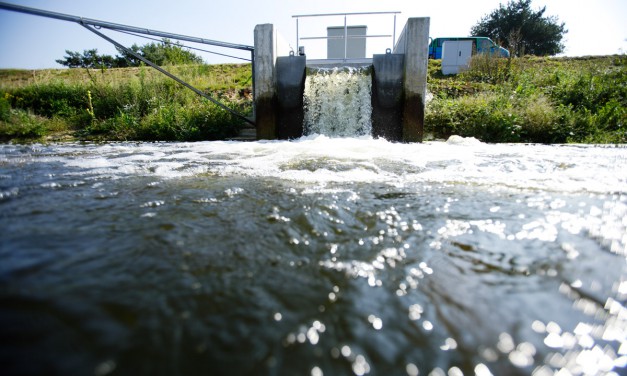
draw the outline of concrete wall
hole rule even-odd
[[[304,109],[304,90],[306,75],[306,56],[279,56],[277,59],[276,67],[277,115],[277,121],[276,138],[283,139],[292,139],[301,137],[303,133]]]
[[[403,91],[404,64],[405,56],[402,54],[378,54],[373,56],[372,91],[371,97],[372,109],[372,137],[382,137],[390,141],[403,141],[402,123],[403,115],[404,98]]]
[[[255,114],[255,120],[258,139],[275,139],[277,136],[277,115],[276,111],[277,105],[276,78],[276,61],[278,56],[285,56],[289,55],[289,44],[280,35],[272,24],[262,24],[256,26],[254,32],[254,45],[255,45],[253,69]]]
[[[407,23],[401,34],[393,52],[400,54],[404,54],[404,98],[402,127],[403,141],[408,142],[422,142],[424,123],[424,112],[426,93],[426,85],[428,54],[428,41],[430,20],[427,16],[423,18],[409,18]]]

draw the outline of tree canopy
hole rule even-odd
[[[186,49],[179,43],[172,43],[169,39],[164,39],[159,43],[151,43],[140,46],[133,44],[129,49],[146,59],[160,66],[167,65],[190,64],[199,64],[204,62],[201,57]],[[62,59],[55,60],[57,63],[72,68],[114,68],[138,66],[142,64],[141,60],[129,53],[119,49],[120,55],[115,56],[98,54],[97,49],[84,50],[82,54],[78,52],[66,50],[66,56]]]
[[[531,0],[511,0],[505,6],[501,4],[498,8],[482,18],[476,25],[472,27],[470,32],[472,36],[485,36],[505,45],[513,56],[521,56],[527,54],[542,56],[553,55],[563,52],[564,48],[562,41],[564,35],[567,31],[564,23],[559,22],[556,16],[544,16],[547,7],[543,7],[534,12],[531,8]]]

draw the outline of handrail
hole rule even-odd
[[[292,18],[317,17],[320,16],[337,16],[358,15],[365,15],[386,14],[399,14],[402,12],[398,11],[386,11],[384,12],[362,12],[340,13],[336,13],[320,14],[298,15],[293,15]]]
[[[399,11],[386,11],[382,12],[362,12],[340,13],[316,14],[310,14],[294,15],[291,17],[296,19],[296,48],[300,50],[300,40],[329,39],[344,39],[344,60],[346,60],[348,39],[361,38],[360,39],[386,37],[392,37],[392,47],[394,46],[396,39],[396,15],[402,13]],[[362,15],[381,15],[384,14],[394,14],[393,31],[393,35],[370,35],[350,36],[348,35],[347,16]],[[331,16],[344,16],[344,36],[342,37],[335,36],[317,37],[299,37],[299,18],[316,17],[329,17]]]
[[[348,39],[364,39],[368,38],[385,37],[392,37],[392,35],[388,34],[386,35],[348,35]],[[322,37],[303,37],[299,38],[302,40],[306,40],[327,39],[344,39],[344,36],[326,36]]]

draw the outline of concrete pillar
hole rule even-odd
[[[372,95],[372,137],[382,137],[389,141],[403,141],[402,125],[404,101],[403,97],[404,54],[373,54]]]
[[[254,89],[255,113],[255,120],[258,139],[274,139],[276,136],[276,115],[275,111],[276,103],[275,76],[275,67],[274,28],[272,24],[262,24],[256,26],[254,30],[254,67],[253,71],[255,87]]]
[[[255,120],[258,139],[275,139],[277,136],[277,116],[276,111],[277,103],[276,80],[276,60],[279,55],[287,56],[289,53],[289,46],[276,30],[272,24],[260,24],[255,27],[254,32],[254,70],[253,68],[254,82]]]
[[[276,68],[277,84],[277,138],[282,139],[292,139],[301,137],[303,134],[303,124],[304,116],[303,97],[306,74],[306,56],[285,56],[277,58]]]
[[[408,142],[421,142],[423,137],[424,123],[424,116],[426,93],[426,85],[428,61],[428,44],[430,19],[427,17],[422,18],[409,18],[407,23],[395,48],[394,53],[401,53],[405,55],[404,68],[404,95],[403,118],[402,130],[403,134],[403,141]]]

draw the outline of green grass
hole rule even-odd
[[[236,136],[243,124],[242,120],[149,67],[102,70],[73,69],[32,71],[0,70],[0,141],[42,141],[50,138],[57,139],[57,134],[70,135],[77,140],[148,140],[173,141],[217,140]],[[231,109],[248,116],[253,112],[250,91],[252,79],[250,65],[196,65],[167,67],[172,73],[221,102]]]
[[[469,70],[455,76],[443,76],[440,71],[440,61],[430,61],[428,89],[433,95],[433,99],[427,106],[425,118],[425,132],[436,138],[445,138],[454,134],[466,137],[475,137],[485,142],[582,143],[627,143],[627,55],[575,58],[546,58],[528,57],[511,60],[477,56],[472,59]]]
[[[433,96],[425,111],[425,134],[432,138],[445,138],[453,134],[477,138],[485,142],[582,143],[627,143],[627,55],[577,58],[542,58],[532,57],[501,59],[479,55],[473,58],[469,70],[458,75],[448,76],[441,75],[441,60],[429,60],[428,90]],[[0,141],[91,140],[174,140],[183,141],[224,139],[235,136],[243,125],[241,120],[152,69],[141,67],[103,70],[92,69],[22,70],[0,70]],[[171,72],[246,116],[252,113],[252,81],[250,64],[225,64],[221,65],[192,65],[167,67]]]

